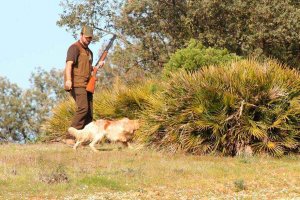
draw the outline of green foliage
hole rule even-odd
[[[191,38],[193,38],[186,23],[182,23],[182,19],[186,16],[187,2],[186,0],[180,1],[160,0],[156,1],[148,0],[142,0],[138,1],[129,1],[124,4],[121,14],[114,19],[116,29],[121,31],[126,37],[131,39],[132,44],[128,45],[125,45],[124,51],[135,49],[135,64],[137,63],[141,68],[155,73],[161,71],[164,64],[168,61],[170,53],[173,53],[176,49],[180,48]]]
[[[70,125],[73,116],[75,112],[76,106],[74,101],[73,98],[69,97],[67,98],[61,102],[52,109],[52,115],[47,120],[43,122],[41,129],[42,131],[40,135],[39,133],[39,140],[42,141],[55,141],[63,139],[65,137],[65,133]]]
[[[296,1],[282,0],[267,1],[263,0],[226,1],[218,0],[214,1],[200,0],[189,1],[185,0],[165,0],[105,1],[88,0],[72,3],[70,1],[64,0],[63,6],[64,10],[58,23],[60,26],[64,26],[73,31],[78,31],[78,26],[88,22],[95,25],[108,30],[119,34],[124,42],[123,48],[118,50],[124,51],[123,55],[127,57],[119,58],[118,64],[123,60],[130,61],[129,67],[137,65],[146,70],[153,72],[160,71],[168,60],[169,56],[177,50],[184,47],[184,44],[193,38],[200,40],[204,45],[216,48],[226,48],[229,52],[233,52],[240,56],[247,56],[251,55],[275,58],[292,66],[297,67],[300,65],[299,61],[300,27],[299,23],[300,19],[299,5]],[[134,51],[134,55],[129,55],[125,53]],[[116,9],[112,10],[113,5]]]
[[[30,139],[30,129],[31,131],[30,122],[30,113],[32,109],[28,95],[22,91],[22,89],[15,84],[10,83],[6,78],[0,76],[0,140],[13,140],[17,141]]]
[[[63,71],[61,70],[51,69],[50,71],[46,71],[41,68],[37,68],[36,71],[31,74],[30,83],[31,81],[31,88],[26,91],[27,95],[29,95],[30,100],[30,104],[32,108],[30,115],[31,119],[31,128],[35,134],[42,134],[41,124],[50,117],[51,111],[56,105],[59,101],[65,98],[67,94],[63,88]]]
[[[95,95],[94,106],[95,118],[119,118],[123,117],[134,118],[138,118],[141,111],[144,110],[148,102],[148,100],[153,94],[157,92],[158,88],[158,80],[150,79],[143,82],[136,83],[131,85],[125,85],[119,82],[115,83],[114,87],[100,92]]]
[[[58,26],[67,26],[67,30],[72,31],[74,37],[78,36],[82,27],[82,25],[87,24],[97,28],[95,31],[95,38],[97,41],[98,36],[102,36],[104,32],[100,32],[97,30],[99,29],[103,29],[109,32],[113,26],[113,22],[112,18],[117,15],[122,4],[119,0],[102,0],[100,1],[96,0],[72,1],[66,0],[62,0],[59,5],[63,8],[63,12],[60,16],[60,20],[56,21]]]
[[[41,125],[51,114],[51,110],[57,102],[64,98],[65,94],[66,94],[62,86],[62,71],[53,69],[48,72],[37,67],[37,71],[31,74],[31,89],[23,90],[16,85],[11,83],[5,78],[0,77],[0,115],[1,113],[0,122],[0,139],[13,141],[26,142],[35,140],[37,135],[41,134]]]
[[[149,108],[144,111],[142,117],[145,123],[143,128],[138,134],[137,139],[157,148],[175,152],[180,151],[197,154],[218,153],[225,155],[236,155],[250,147],[254,153],[266,153],[277,156],[292,152],[299,152],[299,139],[300,85],[298,72],[286,68],[272,61],[261,63],[251,60],[244,60],[221,67],[210,66],[192,74],[182,71],[172,74],[172,78],[167,84],[165,92],[158,94],[150,103]]]
[[[218,65],[223,64],[230,61],[237,60],[240,58],[234,54],[230,54],[226,49],[207,48],[201,44],[202,43],[193,39],[192,39],[186,48],[178,50],[172,55],[171,56],[169,62],[165,65],[164,72],[168,74],[170,72],[176,71],[181,68],[185,69],[187,71],[195,71],[204,66],[214,65]]]
[[[88,23],[105,31],[96,32],[101,36],[105,33],[116,33],[121,44],[122,48],[117,49],[115,59],[115,64],[124,65],[123,60],[130,62],[126,67],[138,66],[142,69],[153,72],[161,71],[165,62],[167,62],[170,52],[184,44],[184,41],[178,38],[186,38],[185,24],[181,22],[182,10],[185,9],[185,1],[180,2],[175,6],[170,6],[170,2],[145,0],[139,1],[124,1],[116,0],[112,1],[108,0],[102,1],[90,0],[86,0],[78,2],[71,2],[67,0],[63,0],[60,5],[64,8],[60,20],[56,23],[60,26],[66,26],[68,30],[72,31],[74,35],[79,32],[81,24]],[[129,56],[127,52],[133,52]]]
[[[204,45],[223,47],[242,56],[251,55],[256,55],[275,58],[282,62],[287,63],[291,66],[299,66],[298,52],[299,46],[299,34],[300,27],[297,22],[300,18],[299,9],[291,1],[287,0],[281,1],[282,0],[267,1],[261,0],[253,1],[249,0],[243,1],[235,1],[229,2],[220,0],[204,3],[204,0],[198,0],[193,6],[192,20],[189,22],[193,26],[198,24],[200,28],[196,30],[197,34]]]

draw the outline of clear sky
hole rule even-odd
[[[0,55],[0,76],[8,78],[11,83],[15,83],[20,87],[27,90],[30,86],[29,78],[32,72],[38,67],[40,67],[48,71],[53,68],[59,69],[63,69],[65,65],[65,60],[67,49],[72,43],[76,41],[73,37],[71,33],[66,31],[64,27],[60,27],[56,25],[56,21],[59,19],[59,15],[63,9],[59,6],[60,0],[11,0],[7,1],[1,1],[0,12],[0,24],[1,28],[0,35],[1,40]],[[100,46],[97,44],[90,44],[90,48],[94,53],[95,61],[98,57],[97,53]]]

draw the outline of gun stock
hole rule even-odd
[[[87,91],[93,93],[94,93],[96,84],[96,79],[97,81],[96,75],[99,68],[103,67],[103,64],[99,64],[106,59],[108,52],[111,47],[113,43],[116,38],[116,35],[114,35],[111,39],[109,43],[106,47],[99,60],[98,60],[96,65],[94,69],[93,70],[92,75],[87,85],[86,90]]]
[[[96,82],[96,78],[93,76],[92,76],[89,81],[86,87],[86,91],[93,93],[94,93]]]

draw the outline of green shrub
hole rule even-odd
[[[45,122],[42,126],[41,130],[44,132],[39,135],[38,141],[39,140],[44,142],[56,140],[58,141],[62,139],[66,136],[66,132],[71,123],[71,121],[75,112],[75,108],[76,109],[74,100],[70,97],[68,97],[58,105],[52,110],[52,114],[50,118],[47,120]]]
[[[195,71],[200,68],[204,66],[215,65],[219,65],[231,61],[240,59],[240,57],[234,54],[228,52],[228,50],[224,49],[207,48],[198,41],[192,38],[186,48],[178,50],[171,56],[169,62],[165,66],[164,73],[168,75],[171,72],[177,71],[178,69],[182,68],[188,71]]]
[[[146,105],[150,96],[158,91],[162,89],[159,85],[157,80],[151,79],[145,80],[142,84],[141,82],[130,85],[119,84],[115,84],[113,88],[105,90],[95,94],[94,103],[94,119],[103,118],[120,118],[124,117],[133,118],[138,118],[141,110],[145,109],[145,105]]]
[[[218,67],[210,66],[194,73],[182,71],[172,74],[163,93],[158,93],[150,102],[149,108],[143,111],[142,117],[145,122],[144,128],[137,134],[137,139],[157,148],[175,152],[180,151],[197,154],[218,153],[225,155],[235,155],[249,148],[255,153],[265,153],[276,156],[299,151],[300,94],[300,77],[297,71],[288,69],[273,61],[268,61],[261,63],[251,60],[244,60]]]

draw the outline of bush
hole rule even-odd
[[[215,65],[219,65],[231,61],[240,59],[240,57],[230,53],[225,49],[221,49],[207,48],[201,44],[202,43],[193,39],[192,39],[186,48],[178,50],[172,55],[171,56],[169,62],[165,65],[164,72],[166,74],[176,71],[181,68],[185,69],[187,71],[195,71],[204,66]]]
[[[146,105],[151,95],[162,89],[159,85],[158,81],[154,79],[150,79],[141,83],[137,83],[130,85],[121,84],[117,83],[112,88],[108,89],[104,89],[94,94],[94,119],[96,120],[101,118],[104,119],[115,119],[119,118],[126,117],[133,119],[139,118],[139,115]],[[45,142],[53,140],[60,140],[65,138],[67,129],[70,125],[76,110],[76,106],[74,101],[71,97],[68,98],[52,110],[52,115],[43,125],[43,133],[39,139]]]
[[[70,97],[68,97],[57,106],[53,108],[51,117],[42,124],[42,132],[39,136],[38,140],[45,142],[50,141],[59,141],[64,138],[65,138],[68,127],[70,127],[71,121],[75,112],[76,106],[74,100]]]
[[[94,103],[94,119],[103,118],[120,118],[124,117],[133,118],[138,118],[140,113],[146,106],[150,97],[159,90],[163,90],[159,85],[158,80],[152,79],[144,80],[144,82],[134,83],[136,84],[127,85],[120,83],[115,84],[113,88],[107,89],[95,94]]]
[[[210,66],[194,73],[181,71],[172,74],[164,92],[152,99],[148,109],[144,110],[142,117],[145,122],[144,126],[137,136],[138,140],[156,148],[175,152],[180,151],[197,154],[218,153],[225,155],[237,155],[250,147],[254,153],[265,153],[275,156],[280,156],[293,152],[299,152],[300,142],[299,126],[300,116],[300,77],[297,71],[291,70],[273,61],[268,61],[261,63],[251,60],[244,60],[218,67]]]

